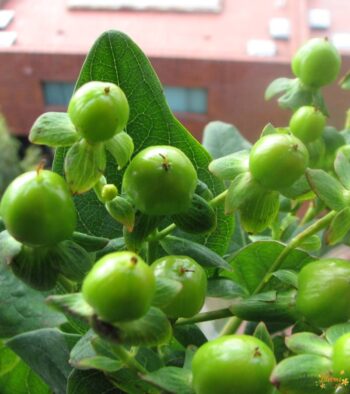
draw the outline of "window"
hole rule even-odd
[[[179,112],[194,113],[203,114],[207,113],[207,106],[208,108],[207,98],[208,94],[206,89],[202,88],[190,88],[178,87],[164,86],[164,92],[165,96],[170,107],[174,112]]]
[[[161,11],[209,12],[220,12],[222,7],[222,0],[66,0],[69,8],[101,9],[123,9],[144,10],[153,9]]]
[[[75,83],[65,82],[51,82],[47,81],[43,83],[43,89],[44,99],[45,105],[50,106],[67,106],[71,97],[73,93]]]

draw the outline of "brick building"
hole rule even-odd
[[[52,0],[7,0],[2,4],[0,0],[0,106],[14,134],[25,136],[36,117],[47,110],[64,110],[86,54],[96,38],[105,30],[114,29],[123,31],[132,37],[149,57],[164,87],[168,101],[179,118],[199,140],[204,126],[209,121],[218,119],[233,123],[252,140],[259,134],[263,126],[270,121],[277,125],[285,125],[290,113],[277,108],[276,102],[265,102],[263,98],[265,88],[272,79],[281,76],[291,76],[289,62],[292,55],[303,42],[314,36],[328,36],[343,53],[343,73],[350,68],[350,30],[347,19],[350,12],[350,2],[345,0],[253,0],[246,2],[238,0]],[[326,98],[331,114],[330,123],[341,127],[344,121],[344,112],[350,105],[350,95],[335,85],[326,89]]]

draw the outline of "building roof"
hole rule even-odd
[[[293,5],[276,6],[276,0],[252,1],[245,2],[243,7],[241,0],[222,0],[221,12],[191,12],[116,10],[72,9],[67,7],[69,0],[8,0],[2,8],[15,11],[15,16],[5,31],[17,32],[17,38],[14,46],[1,50],[21,52],[86,53],[99,35],[109,29],[121,30],[131,36],[149,56],[164,57],[198,58],[231,60],[247,58],[247,41],[253,39],[270,40],[269,29],[269,18],[279,16],[289,16],[293,11]],[[277,55],[271,60],[281,60],[288,59],[292,45],[292,41],[277,41]],[[260,7],[255,6],[260,3]]]

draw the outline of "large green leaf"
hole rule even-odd
[[[12,252],[7,248],[11,247],[8,243],[5,246],[5,241],[8,237],[7,232],[0,233],[0,251],[1,249],[0,261],[0,338],[6,338],[28,331],[40,328],[57,326],[67,321],[63,315],[52,310],[45,304],[45,298],[43,294],[30,288],[15,276],[7,264],[11,259],[11,255],[16,254],[16,246]]]
[[[231,261],[233,272],[229,274],[226,270],[224,275],[230,277],[238,283],[248,289],[251,294],[253,292],[269,271],[272,265],[285,246],[277,241],[258,241],[247,246],[235,254]],[[300,250],[293,250],[288,255],[283,262],[280,268],[283,269],[289,269],[299,271],[304,265],[313,260],[311,256],[305,252]],[[272,278],[269,283],[266,289],[277,289],[286,288],[286,286],[276,278]]]
[[[212,176],[208,170],[208,165],[211,159],[208,153],[178,121],[171,112],[166,102],[162,87],[148,59],[140,49],[129,37],[122,33],[114,31],[110,31],[105,33],[97,40],[87,57],[77,83],[77,88],[91,80],[109,81],[118,84],[124,91],[128,99],[130,107],[130,116],[126,131],[133,139],[135,146],[135,153],[148,146],[166,144],[176,146],[186,153],[196,168],[200,179],[206,183],[213,192],[217,194],[224,190],[221,181]],[[109,216],[104,207],[95,196],[92,191],[81,196],[77,196],[75,200],[79,215],[78,231],[113,238],[121,234],[121,227]],[[218,224],[216,230],[207,238],[203,242],[218,253],[223,254],[227,248],[233,225],[233,218],[224,216],[223,209],[218,209]],[[108,153],[106,176],[109,183],[114,183],[120,188],[122,172],[116,172],[116,163]],[[63,173],[63,161],[67,150],[60,148],[56,153],[54,164],[54,170]]]
[[[50,394],[51,392],[48,386],[30,369],[28,365],[23,362],[12,350],[6,347],[0,342],[0,390],[1,394]]]
[[[68,363],[70,350],[79,338],[79,336],[71,334],[65,334],[56,329],[43,329],[21,334],[12,338],[6,344],[27,363],[53,390],[57,394],[65,394],[67,381],[69,375],[72,369]]]

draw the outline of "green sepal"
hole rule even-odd
[[[273,352],[274,350],[274,345],[270,334],[264,322],[259,322],[254,331],[253,336],[259,339],[267,345]]]
[[[220,256],[210,249],[201,244],[182,238],[177,237],[173,236],[167,236],[159,242],[163,248],[169,255],[173,255],[186,256],[193,258],[196,262],[204,267],[219,268],[226,269],[224,270],[232,271],[232,268],[229,263]]]
[[[155,346],[163,344],[170,340],[172,333],[172,328],[165,314],[159,309],[152,306],[147,313],[147,314],[139,319],[128,322],[110,324],[100,320],[94,315],[90,322],[91,325],[94,330],[99,336],[107,341],[114,343],[135,346]]]
[[[103,187],[107,184],[107,180],[105,176],[103,175],[102,175],[95,184],[93,188],[94,192],[95,192],[96,196],[100,202],[105,203],[104,198],[103,200],[102,193]]]
[[[347,197],[348,192],[344,188],[339,181],[324,171],[317,169],[307,169],[306,174],[307,179],[311,187],[318,197],[324,202],[326,206],[334,210],[339,211],[346,207],[347,203]]]
[[[276,134],[277,133],[277,129],[270,123],[269,123],[265,125],[261,133],[260,138],[264,136],[272,134]]]
[[[322,241],[320,237],[316,234],[315,234],[306,238],[302,241],[298,247],[300,249],[302,249],[309,252],[314,252],[320,250],[322,246]]]
[[[152,305],[159,308],[163,308],[170,304],[177,294],[182,290],[183,286],[181,282],[168,278],[156,277],[156,288],[154,296],[152,301]]]
[[[337,213],[333,219],[327,231],[326,236],[326,240],[329,245],[333,245],[341,242],[350,230],[350,208],[347,207]]]
[[[108,238],[99,237],[93,236],[83,233],[78,232],[74,232],[73,235],[72,240],[79,245],[89,252],[93,252],[98,251],[106,247],[110,241]]]
[[[305,144],[309,154],[309,162],[308,167],[311,168],[322,168],[324,159],[325,158],[326,148],[325,143],[323,138],[322,137],[310,142]]]
[[[106,165],[106,155],[103,143],[99,144],[91,145],[83,139],[81,141],[77,142],[71,147],[69,149],[65,158],[64,165],[64,170],[67,182],[73,194],[81,194],[93,188],[105,171]]]
[[[207,201],[209,201],[214,198],[213,194],[206,183],[198,179],[197,181],[197,185],[195,190],[195,194],[197,194],[203,198]]]
[[[298,354],[312,354],[326,357],[331,359],[332,353],[332,346],[323,338],[313,333],[309,332],[300,332],[302,333],[297,333],[286,338],[286,345],[293,353]]]
[[[334,344],[339,338],[345,334],[346,334],[350,333],[350,323],[348,322],[346,323],[342,323],[334,325],[328,328],[325,332],[325,336],[327,340],[330,344]]]
[[[210,163],[208,168],[211,173],[217,177],[223,180],[232,180],[236,178],[240,174],[247,172],[249,169],[249,151],[243,150],[214,160]]]
[[[140,250],[147,237],[156,229],[163,219],[163,216],[149,216],[137,211],[135,215],[134,227],[133,227],[132,231],[128,231],[128,229],[124,226],[123,231],[126,247],[130,250],[137,252]]]
[[[237,316],[242,319],[252,321],[279,322],[295,322],[298,317],[295,306],[295,301],[297,292],[294,288],[293,290],[282,292],[271,291],[250,296],[251,297],[245,298],[235,299],[229,308],[233,315]]]
[[[344,77],[340,80],[340,84],[341,88],[346,90],[350,90],[350,71],[348,71]]]
[[[338,151],[335,158],[334,165],[334,169],[337,176],[339,180],[342,184],[347,190],[350,190],[350,161],[342,151]]]
[[[38,117],[31,128],[29,135],[29,141],[34,144],[44,145],[51,147],[69,147],[79,140],[79,136],[67,113],[55,112],[47,112]]]
[[[23,245],[22,246],[20,253],[12,258],[11,265],[12,272],[25,283],[35,289],[43,291],[52,289],[55,285],[59,274],[59,270],[55,263],[56,263],[54,248],[42,247],[36,247],[36,248]]]
[[[269,100],[275,96],[283,93],[289,90],[295,82],[295,79],[286,78],[282,77],[283,78],[278,78],[272,81],[268,86],[265,91],[265,100]]]
[[[328,394],[333,394],[335,389],[334,382],[331,381],[332,367],[332,362],[328,358],[316,355],[303,354],[287,358],[279,363],[275,368],[271,376],[271,381],[281,393],[317,394],[321,393]],[[325,386],[320,386],[323,382]]]
[[[239,208],[241,224],[246,232],[254,234],[261,232],[269,226],[275,219],[278,213],[280,204],[279,193],[275,191],[261,190],[262,191],[255,190],[253,194],[251,194],[247,197]]]
[[[108,152],[111,154],[118,165],[118,169],[122,169],[129,161],[134,151],[134,144],[132,139],[127,133],[122,131],[114,136],[113,138],[105,142],[105,146]]]
[[[305,175],[302,175],[294,184],[287,188],[280,190],[281,194],[286,197],[293,200],[300,201],[311,200],[315,198],[315,195],[313,191],[312,191]]]
[[[109,214],[118,222],[122,224],[126,227],[127,231],[130,232],[133,230],[135,222],[135,210],[133,206],[129,200],[120,196],[116,196],[114,199],[106,203],[105,206]]]
[[[87,321],[93,316],[94,312],[93,308],[84,300],[82,293],[71,293],[73,294],[55,295],[49,296],[46,300],[47,304],[62,312]]]
[[[232,214],[237,209],[248,199],[253,195],[259,192],[264,190],[251,176],[250,172],[246,172],[237,176],[231,183],[229,187],[227,195],[225,199],[225,214]]]
[[[214,209],[205,199],[195,193],[192,199],[190,208],[185,212],[181,214],[173,215],[172,218],[173,222],[182,230],[189,233],[202,234],[209,233],[215,229],[217,222],[216,213]]]
[[[53,263],[55,268],[66,277],[71,280],[78,282],[82,282],[88,272],[89,272],[93,265],[93,261],[89,253],[82,247],[76,243],[70,240],[68,240],[60,243],[54,247],[50,254]]]

